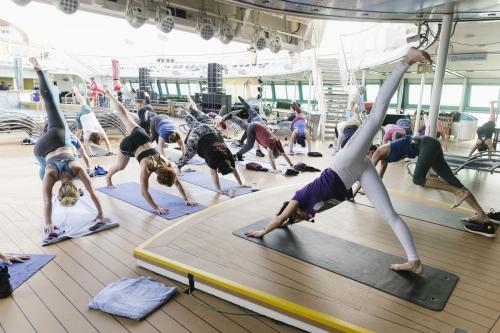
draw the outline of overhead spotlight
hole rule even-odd
[[[25,6],[30,3],[31,0],[13,0],[13,2],[20,6]]]
[[[145,6],[145,4],[137,0],[127,0],[126,11],[125,15],[127,20],[132,27],[137,28],[141,27],[145,23],[147,19],[147,12]]]
[[[160,12],[161,10],[159,5],[157,8],[155,20],[156,27],[161,31],[165,33],[167,33],[171,32],[174,27],[175,23],[174,18],[172,15],[171,11],[167,8],[165,11],[165,15],[161,16]]]
[[[215,32],[215,28],[210,18],[208,17],[204,17],[199,21],[198,28],[200,35],[204,40],[209,40],[214,36]]]
[[[232,32],[231,26],[227,18],[228,17],[224,15],[223,19],[220,26],[219,33],[219,37],[222,43],[225,44],[229,44],[232,40],[234,37],[233,30]]]
[[[281,50],[282,46],[282,42],[281,39],[279,35],[275,35],[270,39],[270,43],[269,47],[272,53],[277,53]]]
[[[254,40],[254,46],[256,50],[261,51],[266,48],[267,44],[267,39],[265,35],[264,31],[260,30],[259,29],[256,33]]]
[[[80,4],[80,0],[57,0],[57,1],[56,5],[58,9],[64,13],[68,14],[72,14],[76,12],[78,9]]]

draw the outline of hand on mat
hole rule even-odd
[[[1,253],[0,254],[0,260],[4,262],[5,264],[10,265],[14,262],[24,263],[25,261],[30,259],[30,256],[24,255],[5,255]]]
[[[102,215],[104,214],[100,214],[98,215],[97,215],[95,219],[91,222],[100,223],[108,223],[112,220],[110,218],[106,218]]]
[[[254,231],[249,231],[245,232],[245,236],[250,237],[254,237],[259,238],[263,237],[266,233],[266,232],[263,228],[262,230]]]
[[[161,208],[159,207],[155,209],[155,212],[160,215],[168,214],[170,211],[168,209],[164,208]]]
[[[52,233],[56,233],[59,229],[51,223],[52,224],[47,224],[44,229],[45,233],[48,235]]]
[[[109,151],[104,155],[107,156],[111,156],[116,155],[114,152],[110,151]]]
[[[282,173],[281,170],[276,169],[271,171],[273,172],[271,173],[278,174]]]
[[[197,202],[190,200],[186,200],[185,203],[186,206],[197,206],[198,204]]]

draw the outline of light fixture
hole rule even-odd
[[[225,44],[229,44],[232,40],[234,36],[231,26],[227,18],[228,17],[224,15],[224,16],[221,23],[219,31],[219,37],[222,43]]]
[[[271,36],[269,47],[272,53],[277,53],[281,50],[282,46],[282,42],[280,36],[276,34],[272,38]]]
[[[215,32],[215,28],[210,18],[208,17],[204,17],[199,20],[198,29],[199,32],[201,37],[205,40],[209,40],[214,36]]]
[[[259,30],[256,31],[256,34],[254,40],[254,46],[256,50],[261,51],[266,48],[267,44],[267,39],[264,32],[265,31]]]
[[[57,0],[57,1],[56,5],[58,9],[64,13],[68,14],[72,14],[76,12],[78,9],[80,4],[80,0]]]
[[[127,20],[132,27],[137,28],[141,27],[145,23],[147,19],[147,14],[145,4],[137,0],[127,0],[126,11],[125,15]]]
[[[160,12],[161,10],[160,6],[158,5],[156,12],[155,23],[156,23],[156,27],[161,31],[165,33],[167,33],[171,32],[174,27],[175,23],[174,18],[169,8],[165,9],[166,14],[162,16]]]
[[[30,3],[31,0],[13,0],[13,2],[20,6],[25,6]]]

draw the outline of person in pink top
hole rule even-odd
[[[385,144],[396,139],[398,139],[406,135],[406,131],[401,127],[397,125],[393,124],[388,124],[384,127],[383,144]]]

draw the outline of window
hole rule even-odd
[[[273,98],[272,91],[272,86],[269,84],[267,84],[263,86],[263,98],[270,100],[274,99]]]
[[[390,105],[397,105],[399,96],[398,93],[399,95],[399,90],[395,92],[391,100],[390,101]]]
[[[310,93],[314,88],[311,84],[311,89],[309,85],[303,85],[301,86],[302,90],[302,97],[304,101],[308,101],[310,98]]]
[[[276,99],[287,99],[286,90],[286,89],[285,85],[275,85],[275,91]]]
[[[200,87],[198,82],[190,82],[189,85],[190,89],[190,93],[193,95],[200,92]]]
[[[377,96],[380,89],[380,85],[378,84],[366,84],[366,85],[365,101],[374,102]],[[396,100],[393,104],[397,103],[397,98]],[[393,103],[391,99],[391,104]]]
[[[167,89],[166,84],[165,82],[161,82],[160,84],[161,92],[162,95],[167,95],[168,93]]]
[[[152,84],[152,88],[155,93],[159,93],[159,91],[158,87],[157,82],[153,82]]]
[[[298,89],[297,85],[286,84],[287,95],[287,99],[289,99],[293,101],[297,100],[299,98]]]
[[[167,83],[168,93],[170,95],[178,95],[177,87],[176,83]]]
[[[418,105],[420,94],[420,84],[410,84],[409,87],[408,104],[413,105]],[[422,99],[422,105],[429,105],[430,103],[431,94],[432,86],[429,84],[425,84]]]
[[[444,85],[442,89],[441,99],[440,103],[441,105],[452,106],[456,106],[456,107],[460,106],[461,99],[462,95],[463,85],[459,84],[453,84],[455,85],[448,84],[450,85]]]
[[[472,85],[470,92],[470,100],[469,107],[489,107],[489,102],[494,100],[498,100],[499,96],[500,86],[494,85]]]
[[[135,91],[139,90],[139,83],[137,82],[131,82],[131,85],[132,89],[137,90]]]
[[[189,95],[189,85],[186,83],[181,83],[183,84],[179,84],[180,92],[181,95],[184,96]]]

